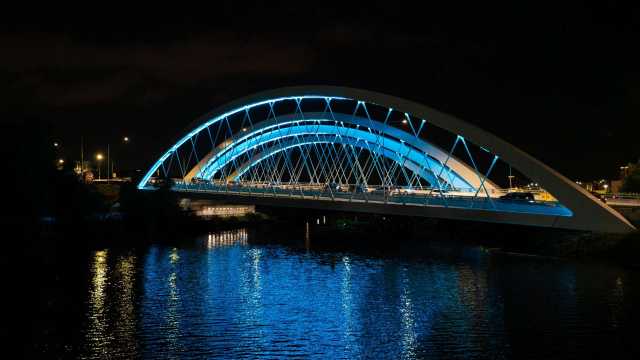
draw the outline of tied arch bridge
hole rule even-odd
[[[635,232],[635,227],[620,214],[556,171],[509,143],[469,123],[415,102],[375,92],[351,88],[324,86],[303,86],[282,88],[258,93],[229,103],[196,120],[154,163],[138,184],[139,190],[154,190],[164,181],[175,191],[243,203],[480,221],[613,233]],[[521,185],[514,187],[511,179]]]

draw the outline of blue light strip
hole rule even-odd
[[[339,137],[346,137],[374,144],[380,136],[367,131],[344,127],[339,127],[332,125],[317,125],[300,125],[276,129],[271,131],[264,132],[260,131],[246,135],[234,142],[226,149],[216,154],[198,175],[202,179],[209,179],[225,166],[239,156],[260,146],[270,142],[294,136],[316,134],[321,135],[335,135]],[[432,173],[434,177],[425,179],[431,183],[435,183],[435,173],[442,172],[442,165],[414,148],[406,146],[403,142],[386,137],[382,148],[397,154],[401,153],[409,160]],[[453,171],[453,180],[452,186],[458,188],[475,188]],[[296,124],[302,121],[294,121],[290,124]],[[275,125],[266,128],[272,129]]]

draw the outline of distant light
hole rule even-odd
[[[124,143],[129,142],[129,137],[125,136],[123,139],[123,141],[126,142]]]
[[[59,143],[58,142],[54,142],[53,145],[54,147],[58,147],[59,145]]]
[[[99,161],[103,159],[103,155],[101,153],[97,153],[99,154],[96,154],[96,159],[99,160]]]
[[[58,164],[64,164],[64,159],[58,159]]]
[[[402,122],[403,124],[407,124],[408,123],[407,119],[403,119]]]
[[[241,129],[243,130],[241,131],[246,132],[247,130],[247,128],[245,127]]]

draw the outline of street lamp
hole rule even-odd
[[[103,159],[104,158],[102,154],[101,153],[97,153],[99,154],[96,154],[96,159],[98,162],[98,167],[99,177],[99,181],[101,178],[101,162]]]
[[[128,143],[129,142],[129,138],[128,136],[124,136],[123,141],[124,143]]]
[[[57,142],[53,142],[53,146],[57,148],[59,145],[59,143]]]
[[[60,164],[60,165],[64,164],[64,159],[60,158],[59,160],[58,158],[58,164]]]

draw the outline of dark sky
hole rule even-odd
[[[636,54],[640,37],[640,11],[603,1],[599,9],[577,4],[545,7],[536,2],[526,6],[519,2],[510,8],[470,8],[459,2],[449,8],[437,7],[410,8],[398,2],[367,2],[360,6],[342,4],[320,8],[321,2],[256,5],[233,1],[217,3],[217,9],[160,9],[163,14],[126,9],[97,7],[81,15],[71,11],[43,12],[26,16],[2,15],[0,70],[0,111],[3,119],[42,120],[52,123],[51,138],[61,142],[68,159],[78,158],[79,135],[85,135],[89,154],[117,142],[125,134],[132,138],[130,157],[122,162],[131,167],[147,167],[192,120],[226,102],[256,91],[291,85],[320,84],[352,86],[378,91],[414,100],[469,121],[511,142],[570,177],[583,179],[615,176],[620,165],[640,158],[640,59]]]

